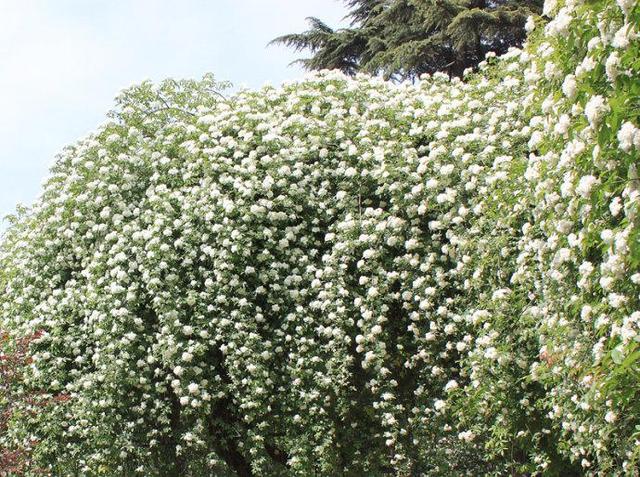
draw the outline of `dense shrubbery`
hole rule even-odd
[[[638,162],[640,94],[637,2],[621,0],[583,4],[546,2],[547,25],[532,19],[529,45],[488,63],[463,82],[436,75],[414,84],[393,84],[361,75],[352,80],[336,73],[321,73],[299,83],[221,98],[213,79],[140,85],[122,94],[110,121],[60,155],[40,201],[17,219],[4,238],[0,270],[2,323],[18,336],[40,332],[21,392],[40,387],[70,396],[27,418],[13,420],[1,439],[6,448],[37,439],[32,458],[55,475],[262,475],[523,475],[635,474],[639,455],[638,344],[640,275]]]

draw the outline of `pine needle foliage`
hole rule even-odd
[[[309,50],[313,55],[294,61],[309,70],[338,69],[351,76],[360,71],[372,74],[381,74],[387,79],[414,79],[424,73],[445,72],[452,76],[461,76],[466,68],[475,68],[488,52],[503,54],[512,46],[520,46],[526,37],[524,25],[528,16],[541,13],[542,0],[347,0],[346,5],[349,10],[350,28],[333,29],[318,18],[308,17],[310,28],[305,32],[288,34],[275,38],[270,44],[282,44],[299,51]]]

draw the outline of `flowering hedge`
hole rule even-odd
[[[22,388],[44,388],[70,397],[27,419],[14,420],[0,438],[7,446],[21,439],[37,440],[33,461],[57,475],[522,475],[634,475],[640,453],[639,369],[640,283],[638,152],[640,148],[639,11],[636,1],[548,2],[543,19],[529,19],[530,40],[526,47],[489,60],[462,82],[438,74],[409,85],[324,71],[301,82],[222,97],[214,79],[140,84],[120,94],[109,120],[94,133],[62,151],[35,207],[19,214],[4,238],[0,255],[0,322],[18,336],[40,331]]]

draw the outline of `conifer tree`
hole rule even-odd
[[[375,74],[383,74],[386,79],[412,79],[423,73],[445,72],[453,76],[461,76],[465,69],[476,66],[488,52],[505,53],[509,47],[521,45],[526,35],[524,26],[528,15],[541,13],[542,0],[347,0],[346,5],[349,10],[350,28],[333,29],[318,18],[308,18],[310,29],[304,32],[284,35],[273,40],[271,44],[284,44],[298,51],[309,50],[313,56],[295,61],[310,70],[337,69],[351,75],[359,71]]]

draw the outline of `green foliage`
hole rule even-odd
[[[352,0],[347,2],[351,24],[349,28],[334,30],[316,18],[308,18],[311,27],[307,32],[284,35],[275,39],[271,42],[293,47],[296,51],[311,50],[312,57],[296,61],[309,70],[338,69],[350,75],[360,72],[375,74],[383,74],[385,78],[404,79],[417,79],[421,74],[442,71],[455,76],[462,76],[465,69],[476,67],[485,57],[488,52],[503,54],[512,46],[521,46],[526,34],[524,26],[528,16],[540,13],[542,5],[540,0],[503,0],[495,1],[473,0]]]
[[[535,24],[527,47],[483,62],[464,81],[439,73],[412,83],[392,83],[360,74],[352,79],[338,72],[320,72],[299,83],[221,97],[214,79],[141,85],[123,92],[107,124],[61,153],[39,202],[14,220],[0,247],[0,323],[16,337],[38,334],[20,389],[43,389],[69,397],[26,419],[15,419],[0,436],[2,444],[15,447],[27,438],[37,441],[33,461],[54,475],[331,475],[434,475],[637,475],[640,433],[640,240],[638,32],[640,12],[636,1],[550,2],[544,8],[549,24]],[[377,6],[361,4],[360,16]]]

